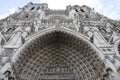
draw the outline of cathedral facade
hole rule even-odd
[[[47,3],[38,4],[30,2],[25,6],[13,14],[5,18],[0,20],[0,80],[120,80],[120,21],[112,20],[96,12],[91,8],[85,5],[81,6],[77,5],[72,6],[68,5],[65,10],[55,10],[49,9]]]

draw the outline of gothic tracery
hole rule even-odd
[[[29,4],[19,9],[19,11],[11,15],[4,19],[0,20],[0,80],[2,79],[9,80],[9,78],[16,80],[119,80],[120,78],[120,22],[118,21],[112,20],[104,16],[99,14],[89,7],[85,5],[81,6],[75,5],[74,6],[68,5],[65,10],[53,10],[49,9],[47,3],[39,4],[35,4],[30,2]]]

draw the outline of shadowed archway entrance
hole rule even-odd
[[[49,32],[49,31],[41,35],[40,34],[33,38],[23,45],[21,49],[18,50],[16,54],[17,56],[14,57],[13,63],[12,65],[14,74],[15,74],[16,79],[21,80],[96,80],[102,76],[103,71],[105,67],[104,63],[100,60],[100,58],[96,52],[96,51],[91,45],[89,41],[88,43],[85,39],[78,37],[77,36],[66,31],[58,30],[54,30]]]

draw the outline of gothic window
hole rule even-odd
[[[37,7],[37,10],[41,9],[39,8],[41,7]]]
[[[119,42],[118,49],[119,55],[120,53],[120,44]]]
[[[81,9],[80,8],[81,12],[85,12],[83,11],[85,10]]]
[[[36,7],[32,7],[31,10],[34,10],[35,8]]]

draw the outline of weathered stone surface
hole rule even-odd
[[[14,80],[119,80],[120,78],[120,22],[118,21],[112,20],[104,16],[99,14],[89,7],[85,5],[81,6],[76,5],[72,6],[67,6],[65,10],[53,10],[49,9],[47,3],[39,4],[29,3],[18,11],[4,19],[0,20],[0,80],[4,79],[7,80],[11,79]]]

